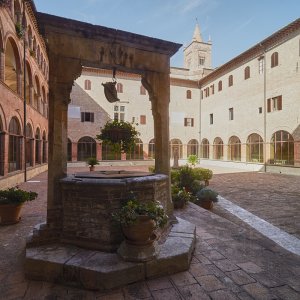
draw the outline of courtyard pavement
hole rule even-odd
[[[188,271],[160,278],[132,284],[119,289],[110,291],[105,293],[78,289],[50,283],[35,281],[30,281],[24,278],[24,262],[26,238],[32,230],[35,225],[45,221],[46,213],[47,173],[44,173],[19,186],[25,189],[39,192],[38,199],[24,205],[20,224],[0,227],[0,299],[45,299],[49,300],[60,299],[161,299],[165,300],[182,299],[217,299],[221,300],[232,299],[300,299],[300,256],[286,250],[242,220],[220,204],[216,204],[212,211],[207,211],[193,204],[189,204],[185,209],[175,211],[176,215],[195,224],[197,231],[197,242],[191,265]],[[252,172],[217,174],[222,172],[215,170],[215,174],[210,184],[224,199],[248,212],[287,233],[298,242],[300,232],[299,227],[300,201],[300,177],[294,176]],[[68,172],[72,173],[89,169],[85,168],[69,168]],[[142,170],[147,170],[148,166],[136,166],[129,169]],[[102,170],[106,167],[96,167]]]

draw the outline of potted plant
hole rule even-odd
[[[187,189],[183,188],[179,188],[178,186],[174,185],[173,185],[171,189],[172,201],[175,209],[177,209],[184,208],[184,207],[188,202],[192,200],[192,196],[193,197],[191,193],[185,190]]]
[[[19,38],[22,38],[24,33],[24,29],[21,23],[16,23],[15,26],[16,33]]]
[[[209,186],[209,180],[212,178],[213,174],[212,170],[208,169],[204,169],[203,167],[202,172],[202,177],[205,183],[205,186]]]
[[[20,221],[20,212],[23,205],[25,201],[31,201],[37,198],[38,194],[32,191],[28,192],[20,189],[17,187],[12,187],[14,188],[9,188],[5,190],[0,190],[0,224],[3,225],[14,224]]]
[[[89,165],[90,171],[94,171],[95,169],[95,165],[98,165],[99,163],[99,161],[94,157],[90,157],[89,159],[88,157],[87,164]]]
[[[167,222],[168,218],[159,202],[152,202],[142,203],[133,198],[127,202],[120,210],[112,215],[113,219],[121,225],[123,233],[128,243],[138,245],[142,245],[151,244],[155,240],[154,231],[157,227],[163,227]]]
[[[108,121],[105,125],[103,129],[101,129],[101,133],[96,138],[106,144],[113,146],[115,152],[129,152],[135,145],[135,141],[139,134],[135,128],[132,123],[127,122],[123,121],[114,120],[112,121]]]
[[[215,191],[209,188],[206,187],[197,192],[196,197],[196,201],[195,203],[206,209],[211,209],[213,208],[213,204],[214,202],[218,202],[218,193]]]

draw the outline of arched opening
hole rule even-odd
[[[77,160],[80,161],[87,161],[88,158],[92,157],[96,157],[96,142],[93,138],[86,136],[84,137],[82,137],[78,142],[78,146],[77,144],[78,149],[77,154]]]
[[[70,139],[68,137],[67,146],[67,161],[72,161],[72,143]]]
[[[44,130],[42,138],[43,147],[42,150],[42,162],[45,163],[47,162],[47,142],[46,133]]]
[[[191,90],[187,90],[186,93],[186,99],[191,99],[192,98],[192,94]]]
[[[187,156],[192,155],[197,155],[198,157],[199,152],[198,154],[199,145],[198,141],[195,139],[193,139],[189,141],[187,145]]]
[[[21,129],[20,124],[17,118],[13,117],[10,122],[9,125],[9,141],[8,162],[8,172],[12,172],[21,169],[21,162],[22,144],[22,140]]]
[[[143,150],[143,144],[142,140],[138,138],[138,139],[135,140],[135,146],[131,150],[128,154],[127,152],[126,158],[132,160],[142,160],[144,159]]]
[[[202,140],[201,147],[201,158],[204,158],[208,159],[209,157],[209,142],[206,138]]]
[[[30,26],[28,26],[28,31],[27,29],[28,35],[28,45],[30,52],[30,54],[33,54],[33,52],[31,52],[33,49],[33,37],[32,30]]]
[[[178,158],[181,159],[182,159],[183,155],[183,145],[181,141],[182,140],[176,139],[172,139],[170,142],[170,158],[174,159],[174,154],[178,153]]]
[[[218,137],[214,139],[213,146],[213,158],[219,160],[223,160],[224,146],[223,140],[219,137]]]
[[[281,130],[274,133],[271,140],[270,151],[271,149],[270,157],[271,155],[271,163],[277,164],[288,165],[294,165],[294,140],[291,134],[286,131]]]
[[[37,164],[41,164],[41,135],[40,130],[41,129],[37,128],[35,136],[35,163]]]
[[[20,69],[19,58],[16,44],[12,38],[8,38],[5,51],[5,79],[4,83],[12,90],[15,92],[18,92],[18,74]]]
[[[14,0],[14,15],[15,23],[20,24],[21,24],[22,20],[22,15],[20,3],[18,0]]]
[[[30,94],[31,94],[30,91],[32,84],[32,74],[30,65],[26,60],[26,67],[25,86],[26,93],[25,95],[26,99],[26,103],[29,104],[31,103]]]
[[[236,136],[231,136],[233,137],[230,137],[228,145],[228,160],[235,161],[241,161],[241,143],[240,139]]]
[[[46,94],[44,86],[42,88],[41,101],[42,99],[41,106],[42,104],[41,108],[41,112],[45,117],[46,115]]]
[[[248,162],[258,162],[262,163],[264,159],[263,154],[263,140],[261,136],[258,134],[254,133],[250,135],[249,135],[247,140],[246,149],[246,158]]]
[[[26,150],[26,166],[28,167],[33,166],[33,146],[34,142],[32,126],[28,123],[26,126],[26,146],[25,144]]]
[[[39,80],[37,76],[35,76],[34,81],[34,88],[33,103],[33,107],[39,111],[40,111],[40,105],[39,101],[40,93],[40,87]]]
[[[149,141],[148,148],[148,158],[150,158],[154,159],[155,157],[155,141],[156,140],[152,139]]]

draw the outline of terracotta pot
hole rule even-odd
[[[89,167],[91,172],[94,171],[95,171],[95,166],[91,166]]]
[[[213,202],[210,200],[206,200],[201,202],[200,201],[200,206],[206,209],[208,209],[208,210],[213,208]]]
[[[152,244],[155,239],[154,235],[153,234],[155,227],[155,221],[146,216],[143,216],[143,215],[138,217],[137,223],[127,226],[122,226],[122,229],[127,241],[129,244],[140,245]]]
[[[183,199],[177,199],[179,200],[173,201],[174,207],[176,209],[180,209],[184,207],[185,205],[185,200]]]
[[[0,224],[2,225],[6,225],[18,223],[20,220],[20,212],[23,205],[23,203],[21,204],[16,205],[14,204],[1,204],[0,207]]]

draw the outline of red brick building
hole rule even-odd
[[[34,14],[35,8],[33,1],[12,0],[0,1],[0,187],[11,186],[23,181],[26,175],[27,180],[47,168],[48,114],[48,60],[44,41],[39,33],[36,19]]]

